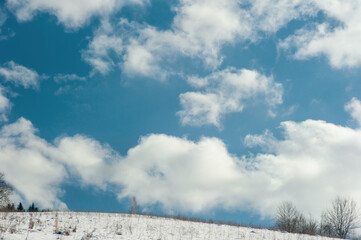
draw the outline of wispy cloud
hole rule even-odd
[[[82,58],[87,62],[93,67],[93,73],[98,72],[102,74],[105,74],[111,71],[116,64],[115,64],[110,55],[115,54],[119,56],[123,55],[123,40],[121,36],[117,35],[117,31],[113,27],[107,20],[103,20],[100,28],[96,32],[94,37],[89,44],[88,48],[82,54]]]
[[[10,61],[0,66],[0,76],[2,76],[5,81],[10,82],[17,86],[22,86],[25,88],[38,88],[40,79],[46,78],[44,77],[46,76],[41,76],[35,71],[18,64],[12,61]]]
[[[5,91],[3,87],[1,85],[0,88],[0,122],[7,121],[7,115],[10,111],[12,105],[9,99],[4,95]]]
[[[79,76],[75,74],[58,74],[54,77],[54,81],[58,83],[70,82],[75,81],[85,81],[86,79],[86,77]]]
[[[0,34],[1,32],[1,28],[3,24],[4,24],[7,19],[8,16],[7,15],[5,11],[1,6],[0,4]]]

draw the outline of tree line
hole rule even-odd
[[[38,212],[40,211],[45,212],[52,211],[49,209],[43,209],[41,210],[37,207],[36,207],[35,203],[32,203],[27,209],[27,210],[24,208],[22,203],[20,201],[16,208],[14,203],[9,203],[5,206],[0,207],[0,211],[7,212],[26,212],[24,211],[31,212]]]
[[[310,216],[307,218],[300,212],[297,209],[291,202],[282,202],[278,207],[275,219],[276,226],[279,230],[293,233],[297,233],[315,235],[320,235],[329,237],[348,238],[351,236],[353,230],[359,227],[359,212],[355,201],[349,198],[339,196],[334,199],[330,207],[324,210],[319,220],[317,220]]]

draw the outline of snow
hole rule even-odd
[[[50,240],[54,239],[65,240],[77,239],[78,240],[109,239],[113,240],[120,239],[125,240],[129,239],[150,240],[182,240],[186,239],[195,240],[203,239],[214,240],[230,240],[235,239],[252,240],[331,240],[325,237],[286,233],[262,229],[256,229],[244,227],[185,221],[169,218],[140,215],[113,213],[62,212],[16,213],[6,213],[2,212],[0,215],[0,240]]]

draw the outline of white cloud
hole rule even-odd
[[[37,0],[7,0],[7,6],[16,16],[19,21],[29,21],[39,12],[47,12],[56,16],[59,22],[70,28],[77,28],[82,26],[88,22],[92,16],[98,16],[107,17],[112,13],[122,8],[123,6],[131,4],[139,4],[141,5],[147,2],[147,0],[101,0],[103,1],[95,0],[65,0],[59,1]]]
[[[64,209],[66,206],[60,199],[63,193],[61,188],[61,184],[67,181],[70,176],[75,177],[80,185],[93,185],[105,189],[104,179],[109,176],[106,166],[106,162],[110,155],[109,147],[103,146],[97,142],[89,138],[80,135],[76,135],[72,137],[61,137],[56,140],[54,145],[35,135],[37,131],[33,126],[31,122],[21,117],[17,122],[3,126],[0,132],[0,159],[1,171],[5,173],[7,181],[14,187],[17,194],[28,203],[35,202],[44,208]]]
[[[0,161],[1,169],[6,175],[6,179],[15,189],[20,196],[28,202],[35,201],[43,207],[47,207],[66,208],[65,204],[61,202],[58,198],[61,193],[59,186],[60,183],[66,175],[64,167],[58,162],[54,161],[54,157],[57,153],[55,148],[42,139],[34,135],[36,131],[28,120],[21,118],[17,122],[4,126],[0,132]]]
[[[175,9],[176,13],[171,29],[162,31],[150,26],[138,26],[136,37],[131,38],[130,44],[126,48],[126,53],[124,57],[123,69],[127,73],[141,75],[154,78],[164,78],[168,75],[178,71],[172,64],[176,63],[178,57],[199,58],[204,62],[205,67],[213,69],[219,66],[222,61],[220,50],[225,43],[234,43],[239,38],[248,38],[251,34],[251,28],[246,24],[242,24],[241,20],[245,13],[240,7],[239,2],[233,0],[219,1],[213,0],[209,1],[199,0],[182,0]]]
[[[123,51],[123,43],[122,38],[113,33],[114,32],[113,28],[107,20],[103,20],[100,28],[96,32],[95,36],[89,44],[88,49],[82,53],[82,58],[92,66],[94,70],[100,72],[101,74],[105,74],[109,72],[113,68],[115,64],[110,56],[111,54],[122,55]]]
[[[241,204],[233,196],[241,195],[243,183],[243,175],[238,170],[236,158],[229,154],[223,142],[215,138],[203,138],[198,142],[194,142],[184,139],[160,134],[143,137],[137,146],[129,150],[127,156],[121,161],[116,166],[118,174],[113,177],[112,181],[124,187],[118,197],[136,196],[140,204],[148,204],[161,203],[166,209],[188,211],[202,211],[219,206],[227,207],[231,205],[236,205]]]
[[[284,132],[284,139],[280,140],[275,138],[269,130],[262,135],[248,135],[245,139],[245,144],[251,147],[259,145],[267,152],[256,155],[237,157],[229,153],[225,145],[220,139],[203,137],[200,141],[195,142],[182,138],[173,137],[165,135],[151,135],[142,138],[137,146],[129,150],[127,156],[118,163],[117,168],[118,175],[113,178],[114,182],[124,187],[118,197],[136,196],[141,204],[161,203],[166,209],[197,212],[219,207],[228,209],[249,210],[259,213],[265,216],[271,216],[280,202],[287,200],[293,201],[303,212],[318,216],[324,208],[324,204],[331,201],[336,195],[347,195],[352,197],[361,204],[361,181],[359,173],[361,166],[360,158],[361,152],[361,130],[349,128],[322,121],[307,120],[302,122],[284,122],[280,124]]]
[[[248,135],[245,139],[245,144],[250,147],[261,145],[266,152],[256,155],[237,157],[229,153],[225,145],[220,139],[203,137],[198,143],[182,138],[173,137],[165,135],[151,135],[142,138],[137,146],[129,150],[127,156],[119,162],[117,170],[119,173],[112,180],[125,188],[118,196],[123,197],[135,195],[141,204],[151,204],[159,202],[167,209],[174,209],[186,211],[205,211],[215,207],[230,208],[254,211],[266,216],[272,216],[277,206],[281,201],[290,200],[304,212],[318,216],[324,208],[324,204],[331,201],[336,195],[347,195],[352,197],[361,204],[361,181],[359,173],[361,166],[361,133],[360,129],[354,129],[316,120],[308,120],[301,122],[284,122],[280,124],[284,132],[284,139],[280,140],[276,139],[269,130],[262,135]]]
[[[210,124],[220,127],[220,121],[223,115],[233,112],[241,112],[248,101],[253,100],[258,97],[263,97],[266,104],[271,107],[282,103],[283,88],[281,84],[274,82],[272,77],[265,76],[253,70],[228,68],[214,73],[204,78],[192,77],[188,79],[188,82],[195,87],[203,89],[201,92],[187,92],[180,95],[180,102],[183,108],[178,114],[181,118],[182,124],[197,125],[195,126]]]
[[[170,30],[160,30],[152,26],[131,23],[124,29],[124,20],[120,20],[123,24],[117,24],[112,32],[107,33],[107,36],[112,38],[117,37],[119,41],[123,41],[123,45],[112,49],[118,49],[118,61],[123,60],[121,64],[124,72],[130,75],[139,75],[159,79],[163,79],[180,71],[177,67],[177,61],[182,58],[199,59],[204,63],[206,69],[216,69],[222,62],[224,57],[221,52],[223,46],[246,41],[254,42],[262,35],[273,34],[292,20],[307,15],[315,14],[314,8],[310,1],[290,0],[277,1],[273,0],[242,1],[232,0],[221,1],[215,0],[182,0],[174,7],[175,15]],[[86,60],[97,70],[101,73],[107,73],[113,64],[114,59],[106,58],[100,58],[90,52]],[[101,36],[105,37],[103,31],[97,31],[90,45],[103,45],[94,41]],[[107,56],[112,55],[107,52]]]
[[[38,88],[39,86],[39,80],[45,77],[43,76],[39,76],[39,74],[35,71],[27,68],[21,65],[19,65],[12,61],[10,61],[6,63],[1,67],[0,68],[0,76],[3,76],[4,80],[10,82],[11,82],[17,86],[21,85],[25,88]]]
[[[158,61],[161,59],[156,60],[157,56],[154,55],[147,47],[143,46],[136,41],[132,41],[132,43],[127,46],[127,52],[124,58],[123,69],[125,73],[129,76],[139,75],[151,77],[163,80],[166,78],[167,72],[158,65]]]
[[[4,88],[0,86],[0,122],[5,121],[7,121],[7,115],[11,108],[11,103],[9,99],[4,95]]]
[[[52,144],[37,136],[36,131],[29,121],[22,118],[15,123],[4,126],[0,132],[0,163],[8,181],[12,184],[20,195],[28,201],[36,201],[43,207],[66,207],[59,199],[61,192],[61,184],[70,177],[79,184],[96,186],[106,190],[116,191],[119,198],[136,196],[140,204],[144,205],[160,203],[168,211],[198,212],[218,208],[254,211],[265,216],[271,216],[280,202],[286,200],[293,201],[303,212],[318,215],[329,201],[337,195],[349,195],[361,204],[361,181],[359,172],[361,168],[361,130],[341,126],[323,121],[309,120],[301,122],[282,122],[281,126],[284,132],[284,139],[276,139],[269,130],[261,135],[248,135],[245,139],[245,144],[250,147],[261,145],[266,153],[238,157],[229,153],[225,144],[220,139],[204,137],[197,141],[160,134],[152,134],[141,138],[137,146],[130,148],[126,156],[122,157],[108,146],[88,137],[77,135],[70,137],[60,137]]]
[[[252,1],[247,1],[251,4],[250,11],[251,18],[249,23],[256,32],[271,33],[277,32],[281,28],[287,25],[290,21],[301,18],[305,16],[313,16],[317,11],[312,1],[313,0],[256,0]]]
[[[266,204],[262,209],[267,212],[267,206],[274,206],[282,200],[289,200],[294,202],[302,211],[319,215],[325,204],[338,195],[347,195],[353,197],[357,202],[361,203],[360,178],[359,172],[361,168],[361,163],[359,159],[361,152],[361,131],[336,125],[322,121],[308,120],[299,123],[293,122],[283,122],[281,125],[284,131],[285,139],[275,141],[274,137],[264,136],[254,136],[250,135],[246,137],[246,143],[252,143],[259,142],[261,145],[270,149],[267,154],[259,154],[253,158],[255,168],[262,178],[267,177],[268,181],[274,183],[273,188],[265,189]]]
[[[76,135],[72,137],[63,137],[56,140],[56,144],[57,148],[61,153],[60,161],[66,165],[70,173],[80,178],[80,183],[86,185],[94,185],[103,189],[104,191],[106,188],[106,182],[108,178],[114,174],[113,170],[109,164],[117,160],[118,156],[109,146],[101,144],[95,140],[86,137],[81,135]]]
[[[359,47],[359,43],[361,40],[361,3],[357,1],[349,0],[344,1],[338,0],[314,1],[314,4],[316,9],[324,13],[328,17],[321,23],[314,23],[312,28],[306,27],[296,32],[295,35],[290,36],[280,43],[280,47],[293,51],[295,59],[305,59],[318,56],[323,56],[327,57],[331,65],[336,68],[349,67],[358,67],[361,63],[361,51]],[[335,20],[338,24],[334,24]]]
[[[350,102],[346,104],[345,109],[345,110],[349,112],[352,117],[359,125],[361,128],[361,102],[356,98],[352,98]]]

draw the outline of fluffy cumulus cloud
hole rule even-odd
[[[222,140],[205,136],[198,141],[161,134],[151,134],[140,139],[139,144],[130,149],[125,156],[121,156],[109,147],[93,139],[80,135],[69,137],[61,137],[50,143],[36,135],[36,130],[28,120],[21,118],[17,122],[4,126],[0,132],[0,163],[8,181],[12,184],[19,195],[28,201],[36,201],[45,207],[65,207],[64,203],[59,200],[62,193],[61,184],[70,178],[79,184],[96,186],[104,190],[116,190],[119,198],[135,196],[141,205],[161,204],[165,209],[171,211],[198,212],[218,208],[249,210],[265,216],[271,216],[280,202],[286,200],[292,201],[303,211],[319,215],[326,203],[338,195],[349,195],[361,204],[361,181],[359,173],[361,166],[361,130],[337,125],[319,120],[306,120],[302,122],[289,121],[281,123],[284,139],[276,139],[269,130],[260,135],[247,135],[244,142],[248,147],[263,146],[264,152],[256,155],[236,156],[231,154]],[[346,105],[353,109],[359,108],[355,99]]]
[[[82,185],[93,185],[105,190],[106,188],[106,183],[109,177],[115,174],[114,170],[111,165],[112,162],[119,160],[119,156],[109,146],[100,144],[98,141],[81,135],[76,135],[72,137],[65,137],[57,139],[56,142],[57,150],[61,153],[61,157],[59,160],[66,165],[69,171],[70,175],[77,177]]]
[[[280,47],[293,51],[294,57],[297,59],[305,59],[317,56],[326,56],[332,66],[336,68],[347,67],[356,67],[361,65],[361,51],[359,47],[359,43],[361,40],[361,3],[358,1],[348,0],[344,1],[338,0],[328,0],[324,1],[313,1],[314,3],[315,9],[325,14],[326,18],[322,23],[315,23],[311,26],[305,27],[297,31],[295,35],[290,36],[280,43]]]
[[[164,79],[181,71],[178,67],[177,60],[185,57],[192,60],[202,60],[205,68],[213,70],[218,68],[223,59],[222,50],[223,46],[243,42],[256,42],[263,37],[275,33],[280,29],[288,25],[292,20],[309,19],[311,22],[288,37],[280,41],[279,47],[289,50],[296,59],[304,59],[315,56],[326,55],[333,67],[351,67],[358,66],[361,61],[361,54],[357,46],[361,36],[359,24],[360,20],[361,4],[351,0],[346,1],[284,0],[270,0],[242,1],[228,0],[224,1],[180,0],[174,8],[175,16],[169,30],[163,30],[144,24],[128,23],[128,27],[124,30],[124,20],[120,20],[123,24],[115,24],[113,31],[96,31],[84,58],[97,71],[103,74],[109,72],[116,63],[120,65],[125,73],[132,76],[137,75],[160,79]],[[319,12],[324,13],[325,19],[320,22],[314,20]],[[103,47],[106,42],[108,47]],[[113,58],[115,52],[117,57]]]
[[[222,45],[227,42],[233,42],[238,35],[250,35],[250,30],[247,25],[241,25],[242,12],[237,1],[230,0],[224,1],[208,1],[198,0],[194,1],[182,0],[175,9],[176,13],[171,29],[167,30],[159,30],[151,26],[132,23],[122,20],[121,23],[116,25],[114,31],[97,31],[90,45],[85,58],[90,64],[102,73],[107,72],[112,64],[108,56],[110,50],[122,56],[122,67],[125,72],[130,75],[137,74],[157,78],[161,78],[173,71],[172,69],[167,69],[167,62],[172,62],[176,56],[198,57],[204,60],[205,64],[210,67],[218,66],[221,61],[219,51]],[[104,42],[111,43],[104,47]],[[124,24],[128,25],[124,32]],[[122,45],[122,40],[126,43]],[[113,32],[117,32],[116,36]]]
[[[1,169],[6,175],[6,180],[15,188],[16,192],[20,194],[20,197],[29,202],[35,201],[44,207],[66,208],[65,204],[61,202],[58,198],[61,193],[61,189],[59,188],[59,184],[66,175],[63,165],[53,159],[57,154],[56,149],[44,140],[34,135],[36,131],[29,120],[21,118],[15,123],[4,126],[0,132],[0,161]]]
[[[220,140],[216,138],[203,138],[198,142],[193,142],[186,139],[163,135],[155,135],[153,134],[142,138],[139,144],[135,147],[129,150],[127,155],[122,161],[117,164],[118,175],[114,176],[113,181],[125,187],[119,195],[119,197],[136,196],[140,204],[149,204],[160,203],[167,209],[177,209],[185,211],[200,211],[212,208],[221,204],[225,207],[238,204],[233,197],[239,195],[243,192],[242,188],[236,186],[243,183],[243,177],[237,165],[237,159],[233,156],[229,154],[224,143]]]
[[[104,178],[108,176],[106,164],[106,160],[112,152],[109,151],[107,146],[103,146],[99,143],[89,138],[80,135],[76,135],[72,137],[62,137],[55,140],[55,143],[48,142],[36,135],[37,131],[29,120],[21,118],[14,123],[3,126],[0,132],[0,159],[1,171],[5,173],[6,179],[14,188],[19,197],[29,203],[35,201],[42,207],[49,208],[63,209],[67,207],[60,199],[63,193],[61,189],[61,184],[67,181],[71,177],[79,180],[79,184],[90,184],[104,189]]]
[[[308,0],[241,0],[227,0],[223,1],[213,0],[180,0],[172,7],[176,14],[169,30],[160,30],[153,26],[138,24],[134,24],[130,32],[116,24],[114,31],[96,31],[94,37],[83,57],[95,70],[103,74],[111,71],[114,65],[120,64],[125,72],[130,75],[138,74],[149,77],[162,79],[171,74],[178,73],[173,64],[177,57],[197,58],[202,60],[207,68],[214,69],[218,67],[223,60],[222,49],[224,45],[239,42],[254,42],[262,37],[274,33],[295,19],[309,19],[313,22],[280,42],[282,48],[290,50],[295,58],[300,59],[323,55],[329,59],[332,66],[337,67],[351,67],[358,66],[361,62],[361,54],[358,47],[360,39],[360,22],[361,3],[351,0],[328,0],[324,1]],[[131,4],[144,5],[148,0],[119,0],[93,1],[75,0],[57,1],[35,0],[7,0],[6,6],[13,12],[20,21],[30,20],[38,12],[48,12],[55,15],[61,23],[70,28],[77,28],[82,26],[93,16],[101,16],[103,20],[108,18],[111,14],[120,11],[122,6]],[[315,21],[318,12],[322,12],[326,17],[322,22]],[[118,57],[113,58],[114,52]]]
[[[326,204],[338,195],[345,195],[353,197],[357,202],[361,203],[361,183],[359,175],[361,164],[359,157],[361,153],[361,129],[354,129],[318,120],[306,120],[302,122],[281,122],[284,138],[280,139],[275,138],[269,130],[260,135],[248,135],[245,139],[245,144],[250,147],[261,146],[265,152],[254,156],[244,156],[238,157],[229,153],[225,145],[219,138],[202,138],[197,142],[165,135],[151,135],[142,138],[137,146],[129,150],[127,155],[118,165],[118,175],[112,180],[125,187],[118,197],[137,196],[141,204],[150,204],[159,202],[168,209],[181,209],[185,211],[198,211],[207,210],[214,207],[234,208],[254,211],[266,216],[272,215],[280,202],[286,200],[293,201],[302,211],[316,215],[320,214]]]
[[[325,121],[308,120],[299,123],[295,122],[284,122],[280,125],[284,131],[285,140],[277,140],[268,132],[264,135],[248,135],[244,141],[250,146],[260,145],[269,151],[252,158],[254,162],[253,166],[262,177],[267,177],[267,181],[274,184],[266,186],[265,193],[265,197],[263,210],[268,211],[267,207],[274,206],[282,200],[288,200],[294,202],[302,211],[314,214],[320,214],[325,204],[338,195],[352,196],[358,203],[361,203],[361,197],[359,173],[361,165],[359,157],[361,153],[361,133],[360,129],[353,129],[325,122]]]
[[[245,104],[260,97],[264,98],[265,104],[271,107],[282,103],[282,99],[283,89],[281,84],[274,82],[273,78],[261,74],[254,70],[227,68],[227,69],[217,72],[203,78],[195,77],[191,77],[187,80],[191,85],[202,90],[197,92],[187,92],[180,95],[180,102],[183,108],[178,114],[181,118],[182,124],[188,124],[197,126],[202,125],[211,124],[219,127],[222,116],[228,113],[235,112],[240,112],[244,109]]]
[[[19,21],[26,21],[30,20],[39,12],[47,12],[55,15],[59,22],[70,28],[78,28],[85,24],[93,16],[99,16],[106,17],[110,14],[120,9],[125,5],[132,4],[143,4],[147,2],[146,0],[104,0],[100,1],[96,0],[66,0],[58,1],[36,0],[7,0],[7,6],[16,16]]]
[[[97,70],[103,74],[110,70],[109,66],[112,62],[107,51],[102,51],[101,58],[92,50],[98,47],[103,48],[103,40],[116,42],[114,32],[118,32],[117,37],[123,44],[112,45],[108,49],[114,50],[123,57],[121,64],[124,72],[130,75],[139,75],[163,79],[167,76],[176,73],[180,70],[174,67],[177,58],[182,57],[201,59],[207,69],[215,69],[221,64],[223,57],[221,53],[222,47],[227,44],[233,44],[240,41],[254,41],[258,39],[260,34],[274,33],[293,19],[312,13],[312,7],[308,2],[295,0],[276,1],[272,0],[264,1],[239,1],[231,0],[221,1],[213,0],[209,1],[201,0],[182,0],[174,7],[175,15],[171,28],[167,30],[160,30],[152,26],[131,23],[131,30],[124,31],[123,25],[116,24],[114,31],[106,34],[102,31],[97,31],[90,45],[86,60]]]
[[[10,82],[17,86],[22,86],[25,88],[38,88],[39,84],[39,81],[45,76],[40,76],[36,71],[29,69],[12,61],[6,63],[1,66],[0,67],[0,75],[5,81]]]
[[[150,135],[142,138],[137,146],[129,150],[127,155],[116,166],[118,174],[110,180],[124,187],[118,197],[137,196],[141,204],[150,204],[160,202],[166,209],[180,209],[184,211],[202,211],[215,207],[234,208],[254,211],[266,216],[273,214],[276,207],[281,201],[288,200],[292,201],[303,211],[319,215],[326,203],[339,194],[348,195],[361,202],[359,171],[361,167],[361,162],[359,158],[361,154],[361,129],[354,129],[316,120],[307,120],[302,122],[282,122],[281,127],[284,131],[284,139],[276,139],[269,130],[261,135],[248,135],[245,139],[245,144],[250,147],[261,145],[265,152],[254,156],[244,156],[238,157],[229,153],[224,143],[219,139],[205,137],[196,142],[181,138],[164,135]],[[352,100],[348,105],[352,104],[357,100]]]

